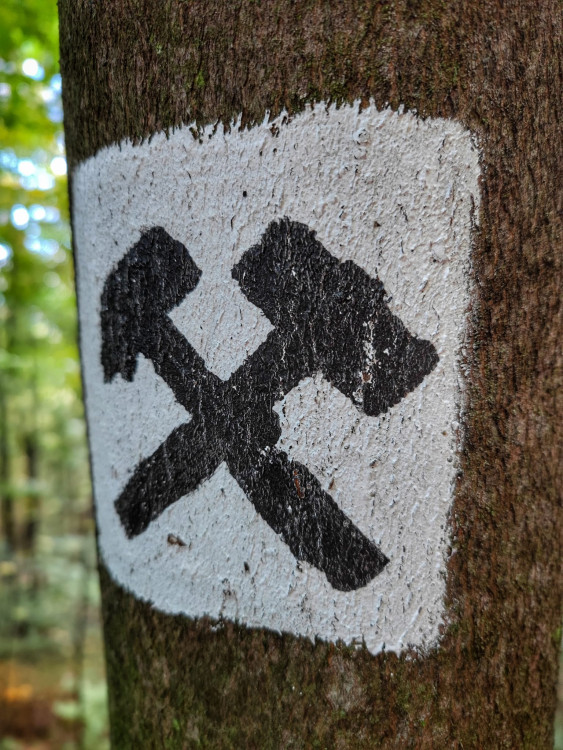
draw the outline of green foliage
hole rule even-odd
[[[7,454],[0,458],[0,494],[15,501],[14,513],[20,525],[28,520],[24,500],[35,494],[41,501],[45,520],[54,519],[65,503],[79,504],[84,512],[89,504],[88,478],[76,340],[76,321],[62,122],[61,85],[58,69],[58,29],[55,3],[42,0],[6,0],[0,8],[0,398],[5,414],[1,433]],[[29,467],[31,444],[37,466]]]
[[[94,682],[86,681],[83,687],[82,701],[61,701],[55,704],[54,709],[56,715],[66,720],[83,722],[84,732],[82,739],[82,750],[109,750],[109,741],[107,735],[107,687],[105,682],[99,681]]]
[[[14,710],[25,717],[22,723],[30,721],[36,706],[47,699],[50,704],[50,713],[42,732],[49,737],[51,748],[66,747],[70,750],[78,745],[83,750],[102,750],[108,747],[107,706],[107,690],[104,674],[99,616],[99,588],[96,572],[95,542],[92,535],[68,535],[57,537],[44,535],[39,537],[35,556],[0,562],[0,706],[10,688],[25,695],[11,699]],[[0,747],[21,750],[29,745],[19,743],[20,737],[17,732]],[[9,684],[4,683],[7,672],[10,677]]]
[[[0,5],[0,510],[0,710],[4,701],[14,717],[6,738],[0,725],[0,750],[28,747],[21,732],[32,732],[32,717],[43,707],[50,747],[98,750],[107,747],[107,702],[99,621],[99,588],[95,570],[95,551],[76,334],[76,309],[70,236],[58,52],[57,10],[55,0],[4,0]]]

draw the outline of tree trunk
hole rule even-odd
[[[38,528],[39,527],[40,501],[37,484],[38,478],[39,447],[36,432],[32,432],[25,436],[24,441],[24,452],[27,464],[27,478],[29,486],[29,493],[26,499],[26,506],[25,521],[23,525],[22,540],[22,549],[28,553],[34,554]]]
[[[38,378],[37,363],[35,357],[32,371],[30,386],[32,402],[32,416],[28,431],[23,438],[23,445],[27,466],[27,477],[29,489],[29,493],[26,499],[26,510],[22,536],[22,549],[34,556],[40,520],[41,505],[38,482],[39,476],[40,447],[39,442],[39,434],[37,424],[37,417],[39,409]]]
[[[115,507],[115,536],[101,524],[101,575],[113,747],[238,748],[294,747],[551,748],[561,613],[561,460],[560,255],[561,73],[562,6],[554,0],[439,2],[274,2],[156,2],[60,0],[61,62],[80,304],[87,310],[88,287],[100,283],[93,306],[125,348],[116,380],[115,349],[103,349],[99,391],[85,383],[94,468],[104,462],[95,415],[106,393],[156,373],[139,369],[128,348],[155,319],[152,308],[133,331],[108,318],[123,280],[154,272],[123,265],[127,244],[103,272],[81,264],[80,250],[90,241],[90,258],[108,247],[83,229],[99,208],[94,184],[106,184],[94,156],[111,171],[113,162],[169,148],[164,141],[146,142],[157,132],[171,134],[170,149],[184,137],[173,129],[190,125],[212,170],[216,138],[207,126],[225,125],[224,140],[248,127],[249,138],[271,118],[274,139],[305,121],[311,102],[339,104],[343,131],[363,107],[369,128],[385,111],[419,114],[417,129],[451,127],[455,137],[471,132],[480,155],[480,195],[466,268],[470,268],[468,329],[464,335],[464,405],[457,430],[455,485],[446,527],[449,551],[439,637],[402,646],[356,645],[350,639],[254,620],[225,604],[225,615],[195,616],[189,599],[168,608],[144,589],[157,567],[145,567],[138,586],[112,572],[110,541],[127,546],[173,501],[174,484],[193,487],[166,451],[145,452],[134,473],[118,477],[123,491]],[[323,562],[313,558],[267,510],[274,484],[256,483],[234,459],[232,446],[224,449],[229,470],[260,515],[278,534],[312,579]],[[192,416],[223,387],[193,354],[200,392],[190,397],[171,375],[176,333],[164,322],[167,339],[153,342],[153,365]],[[284,452],[296,513],[314,486],[317,500],[338,491],[328,479],[321,489],[310,471]],[[172,528],[161,556],[176,553],[185,580],[197,575],[197,563],[185,563],[192,542]],[[134,230],[146,232],[135,246],[136,257],[183,237],[159,235],[140,219]],[[326,564],[324,570],[337,602],[345,590],[365,585]],[[266,235],[232,271],[241,286],[253,283],[249,263],[268,245]],[[169,251],[183,253],[185,276],[171,275],[176,288],[198,284],[197,269],[188,269],[186,248],[178,242]],[[99,190],[99,206],[111,190],[117,214],[131,209],[120,197],[130,183],[109,184]],[[427,376],[445,354],[416,337]],[[337,252],[324,241],[304,239],[328,268]],[[114,506],[103,494],[113,481],[108,476],[94,482],[97,509]],[[152,516],[142,519],[127,510],[144,490]],[[194,463],[206,481],[212,476],[205,440]],[[412,383],[372,413],[383,413],[408,392],[419,393]],[[372,576],[398,556],[378,557],[371,546]],[[356,392],[334,374],[324,376],[351,400]],[[336,265],[357,281],[363,271],[348,260]],[[174,195],[156,197],[144,192],[147,217],[155,201],[174,201]],[[82,350],[89,353],[88,316],[82,315]],[[234,390],[238,394],[257,375],[249,369]],[[253,302],[267,313],[274,291]],[[126,140],[135,144],[103,155],[103,149]],[[363,411],[373,375],[364,372]],[[175,434],[183,452],[189,444],[180,426]],[[225,578],[224,602],[238,593]],[[269,319],[277,332],[282,327],[277,307]],[[176,164],[190,176],[197,159]],[[251,181],[236,198],[253,200]],[[389,310],[391,274],[382,278]],[[139,301],[120,306],[121,322]],[[340,176],[336,169],[328,175],[337,194]],[[264,372],[284,369],[274,357]],[[117,247],[123,225],[113,217]],[[77,208],[78,199],[89,190],[90,202]],[[226,191],[237,178],[224,172]],[[369,220],[378,229],[381,221],[376,212]],[[349,345],[334,340],[333,353]],[[129,400],[128,410],[147,406]],[[154,468],[156,484],[146,484]],[[145,434],[158,429],[147,421]]]
[[[11,473],[8,427],[8,419],[6,397],[5,378],[0,379],[0,422],[1,426],[0,441],[0,480],[2,484],[1,495],[1,505],[2,525],[8,553],[10,553],[16,548],[16,540],[12,488],[10,487]]]

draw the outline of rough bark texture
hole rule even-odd
[[[551,747],[561,610],[561,430],[556,416],[561,407],[560,331],[561,229],[559,218],[562,104],[561,43],[563,20],[558,0],[473,0],[451,4],[438,0],[397,0],[393,2],[306,0],[209,1],[199,0],[59,0],[67,146],[71,165],[126,137],[138,140],[183,123],[227,122],[242,111],[245,125],[262,120],[265,112],[298,111],[309,101],[374,99],[377,106],[414,108],[423,116],[455,117],[478,134],[483,154],[481,218],[473,254],[475,290],[471,320],[470,402],[460,476],[451,521],[455,553],[449,562],[447,590],[448,624],[439,648],[428,654],[382,655],[204,620],[194,621],[158,613],[116,586],[102,567],[102,577],[113,740],[115,748],[363,748],[546,748]]]

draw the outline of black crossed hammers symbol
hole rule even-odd
[[[138,535],[170,505],[197,488],[223,461],[259,514],[286,543],[295,557],[321,569],[335,590],[350,591],[365,585],[383,570],[389,558],[352,523],[309,470],[275,446],[281,434],[278,416],[272,407],[304,379],[319,372],[369,416],[383,413],[421,383],[439,361],[433,344],[412,335],[386,305],[383,285],[351,261],[341,262],[331,255],[308,227],[285,218],[271,223],[258,244],[246,251],[231,273],[250,302],[261,308],[274,327],[260,347],[225,381],[216,376],[167,316],[196,286],[201,274],[186,248],[158,227],[147,230],[110,273],[103,289],[101,314],[103,367],[106,383],[118,373],[132,382],[139,352],[151,360],[158,375],[169,385],[178,401],[192,414],[192,420],[177,427],[151,456],[141,461],[114,505],[128,538]]]

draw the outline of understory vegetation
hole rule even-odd
[[[0,5],[0,749],[79,748],[96,750],[108,747],[107,704],[99,610],[99,591],[76,334],[75,300],[68,209],[60,75],[58,69],[58,31],[56,2],[43,0],[8,0]]]

